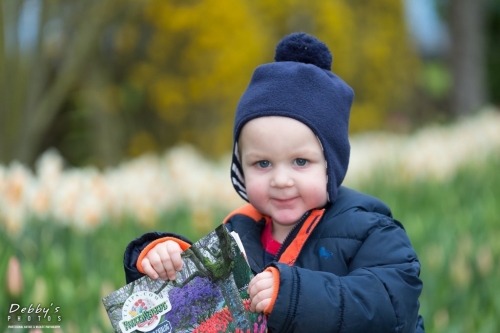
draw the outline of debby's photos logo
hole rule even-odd
[[[18,328],[25,329],[48,329],[53,328],[60,329],[62,318],[60,311],[61,307],[53,303],[49,305],[42,303],[19,303],[21,297],[23,286],[23,281],[21,271],[21,266],[19,260],[14,256],[9,259],[7,268],[6,285],[7,296],[13,299],[11,303],[2,304],[0,307],[0,322],[7,321],[7,329],[14,329]],[[4,328],[0,326],[0,330]]]
[[[51,302],[50,306],[45,307],[40,304],[35,305],[32,303],[27,306],[23,306],[13,302],[10,306],[9,311],[7,317],[7,322],[10,324],[21,324],[25,325],[36,324],[49,324],[58,323],[62,321],[62,317],[60,314],[60,307],[55,305]]]

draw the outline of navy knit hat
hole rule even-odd
[[[329,202],[334,202],[337,196],[338,189],[346,174],[350,155],[350,146],[348,138],[348,127],[350,111],[354,95],[353,90],[341,79],[331,72],[332,56],[327,46],[313,36],[303,33],[294,33],[283,38],[277,46],[274,62],[257,67],[247,88],[240,100],[236,110],[233,133],[234,143],[231,171],[231,176],[233,185],[240,196],[248,201],[245,186],[243,171],[239,160],[238,139],[242,128],[249,121],[255,118],[267,116],[282,116],[292,118],[306,124],[315,134],[321,143],[327,165],[327,174],[328,178],[327,189]]]

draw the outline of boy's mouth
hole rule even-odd
[[[293,203],[297,198],[298,197],[294,197],[290,198],[272,198],[272,202],[273,201],[278,204],[283,205],[289,205]]]

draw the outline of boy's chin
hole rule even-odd
[[[293,225],[297,223],[304,214],[305,212],[301,213],[299,212],[295,212],[287,211],[285,212],[274,212],[276,213],[272,215],[272,221],[282,225]]]

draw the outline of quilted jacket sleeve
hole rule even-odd
[[[280,283],[278,296],[268,322],[269,332],[345,332],[349,333],[388,332],[406,333],[423,332],[423,324],[418,315],[419,305],[418,298],[422,289],[422,283],[419,278],[420,264],[417,257],[403,228],[391,218],[381,218],[381,222],[375,227],[370,229],[360,241],[360,246],[356,254],[349,263],[349,273],[343,277],[331,273],[311,270],[279,263],[272,264],[280,270]]]
[[[150,232],[146,233],[130,242],[127,246],[124,255],[124,267],[126,279],[127,284],[141,278],[145,274],[140,273],[136,266],[138,257],[144,248],[152,242],[158,239],[166,237],[174,237],[186,242],[192,244],[191,242],[184,237],[176,234],[163,232]]]

